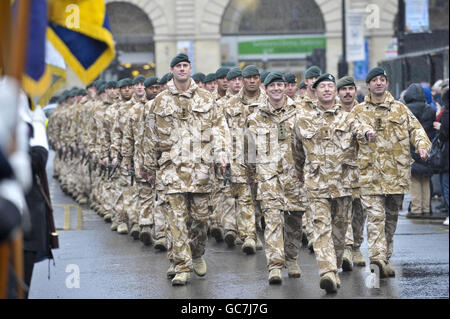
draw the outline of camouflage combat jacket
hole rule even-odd
[[[210,193],[213,188],[211,177],[211,170],[214,163],[218,163],[222,157],[227,160],[226,151],[229,147],[229,131],[223,116],[217,113],[217,107],[211,94],[205,90],[198,87],[192,79],[188,91],[180,92],[176,87],[172,79],[168,84],[168,90],[162,92],[154,99],[151,110],[154,114],[154,119],[147,117],[149,136],[146,143],[150,144],[146,146],[151,151],[146,154],[144,166],[156,173],[156,184],[162,183],[167,194],[180,193]]]
[[[410,153],[410,143],[414,145],[416,150],[421,149],[430,150],[431,143],[420,123],[406,106],[400,102],[395,100],[388,91],[385,101],[378,105],[373,103],[369,94],[365,97],[365,101],[353,108],[352,112],[360,121],[369,125],[377,132],[377,143],[364,144],[360,145],[358,160],[360,175],[360,187],[361,195],[394,194],[404,194],[408,192],[411,179],[410,166],[412,160]]]
[[[338,103],[328,111],[314,103],[305,103],[300,106],[297,114],[294,134],[295,140],[294,152],[296,158],[300,163],[303,167],[304,179],[308,198],[336,198],[346,196],[352,196],[354,175],[352,175],[354,164],[354,145],[353,141],[355,137],[362,143],[367,143],[365,134],[372,129],[368,125],[363,125],[350,113],[344,111]],[[303,165],[301,163],[305,157]]]
[[[255,112],[248,117],[249,137],[249,144],[256,146],[256,163],[251,165],[256,165],[257,200],[271,200],[272,205],[276,208],[288,211],[304,211],[306,202],[306,194],[303,183],[303,177],[300,169],[296,169],[292,150],[293,144],[293,130],[296,118],[297,110],[296,106],[293,100],[286,96],[286,103],[281,109],[275,110],[271,105],[267,99]]]

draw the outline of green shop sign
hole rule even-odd
[[[313,49],[320,48],[326,49],[326,37],[306,37],[304,38],[292,38],[270,39],[255,40],[239,42],[238,45],[238,55],[274,54],[307,54],[312,53]]]

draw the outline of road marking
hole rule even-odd
[[[71,216],[71,208],[75,208],[76,209],[77,221],[77,225],[76,230],[81,230],[83,226],[83,218],[82,209],[79,205],[69,204],[53,204],[53,206],[58,207],[63,207],[64,209],[64,226],[62,230],[70,230],[71,219],[70,214]]]

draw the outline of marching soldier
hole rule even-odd
[[[312,66],[305,71],[305,76],[306,92],[301,101],[299,107],[309,109],[314,108],[317,100],[316,94],[313,86],[315,82],[322,72],[320,68],[316,66]],[[306,243],[310,251],[313,252],[313,237],[314,239],[312,219],[311,216],[312,214],[310,206],[308,205],[305,213],[303,216],[303,224],[305,227]]]
[[[288,73],[284,75],[284,77],[286,81],[286,90],[285,94],[290,97],[293,101],[298,102],[300,101],[300,99],[297,93],[297,78],[295,74],[291,73]]]
[[[130,201],[128,197],[129,193],[130,180],[128,167],[122,163],[123,158],[122,151],[123,133],[125,125],[126,114],[133,105],[131,101],[134,92],[133,89],[133,80],[126,78],[119,81],[118,86],[120,90],[121,98],[115,117],[111,137],[112,141],[111,146],[112,167],[117,169],[118,179],[115,184],[116,188],[114,188],[114,206],[117,212],[111,226],[111,230],[116,230],[120,234],[127,234],[129,230],[128,219],[128,209],[131,209],[130,205]],[[131,210],[129,213],[132,214]]]
[[[361,202],[367,216],[367,238],[370,263],[379,266],[381,277],[392,277],[396,274],[389,262],[393,252],[393,241],[398,219],[398,213],[402,206],[404,196],[409,190],[410,176],[410,142],[422,159],[427,159],[431,144],[427,135],[420,123],[405,105],[395,100],[387,90],[389,83],[387,74],[383,68],[377,67],[370,70],[366,78],[366,86],[369,90],[369,94],[365,98],[364,102],[354,107],[352,113],[363,122],[372,126],[377,132],[377,142],[369,145],[360,144],[358,159],[360,174],[360,182]]]
[[[249,143],[256,145],[257,156],[256,163],[257,198],[261,203],[266,225],[265,230],[265,248],[270,284],[282,283],[281,269],[285,267],[288,269],[288,277],[300,278],[301,271],[297,263],[297,259],[301,245],[302,217],[305,210],[304,194],[304,188],[301,181],[303,177],[299,174],[300,170],[296,170],[292,149],[292,137],[296,116],[296,104],[289,96],[285,95],[286,83],[282,73],[276,72],[268,74],[264,83],[268,99],[247,119],[251,138]]]
[[[173,260],[176,274],[172,281],[172,285],[186,285],[192,270],[199,276],[204,276],[206,272],[206,263],[203,257],[207,238],[207,221],[209,217],[208,203],[212,185],[210,179],[211,159],[209,143],[213,142],[214,162],[221,163],[223,170],[228,161],[226,151],[229,145],[229,133],[222,116],[216,114],[215,102],[210,94],[199,88],[190,77],[191,67],[189,59],[186,54],[180,54],[172,59],[170,67],[174,78],[168,83],[168,89],[157,96],[153,103],[153,111],[155,115],[154,125],[150,129],[152,148],[149,165],[152,170],[152,174],[157,173],[156,178],[167,186],[166,198],[170,206],[168,210],[169,228],[173,243],[172,248]],[[220,134],[212,134],[213,129]],[[188,217],[191,221],[188,229]]]
[[[299,85],[298,88],[298,95],[300,98],[304,98],[303,97],[306,93],[306,85],[304,81],[305,80],[302,80]]]
[[[353,161],[349,167],[351,172],[350,175],[354,177],[352,183],[353,187],[352,202],[349,208],[348,217],[348,228],[346,234],[344,255],[343,256],[343,263],[342,267],[344,271],[352,271],[353,265],[360,266],[365,266],[365,261],[360,250],[361,245],[363,241],[363,237],[364,225],[366,217],[362,208],[359,196],[359,174],[357,165],[358,149],[357,141],[352,141],[355,143],[354,148],[355,152],[352,157]],[[342,109],[347,112],[351,112],[352,110],[358,103],[356,99],[356,85],[353,78],[349,76],[345,76],[337,81],[337,90],[341,103]]]
[[[206,75],[204,73],[198,72],[200,73],[195,73],[192,77],[192,78],[198,86],[198,87],[203,88],[205,88],[205,84],[204,82]]]
[[[329,293],[336,292],[340,285],[340,281],[337,272],[341,266],[344,251],[348,209],[352,199],[353,186],[348,164],[354,151],[352,141],[355,137],[363,143],[373,141],[376,134],[370,127],[361,125],[351,114],[342,110],[340,105],[336,104],[336,88],[334,76],[328,74],[322,74],[312,86],[317,91],[318,104],[309,104],[298,109],[295,127],[295,145],[294,149],[298,168],[304,173],[304,177],[309,205],[312,213],[314,236],[314,248],[320,276],[320,287]]]
[[[211,74],[207,74],[204,81],[205,89],[211,93],[212,95],[217,89],[217,84],[216,77],[215,73],[209,73]]]

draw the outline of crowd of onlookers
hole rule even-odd
[[[449,202],[449,174],[448,157],[449,129],[448,125],[449,117],[448,109],[449,101],[449,80],[438,80],[432,87],[427,83],[412,83],[401,95],[401,100],[405,103],[422,125],[431,141],[437,140],[444,145],[440,150],[442,153],[442,160],[443,166],[439,169],[433,168],[428,161],[422,161],[411,145],[411,156],[414,161],[411,167],[412,180],[411,183],[411,201],[407,218],[427,218],[433,213],[431,202],[434,196],[441,199],[441,204],[435,208],[434,213],[441,212],[447,212],[447,217],[443,224],[448,226],[449,222],[448,214]]]

